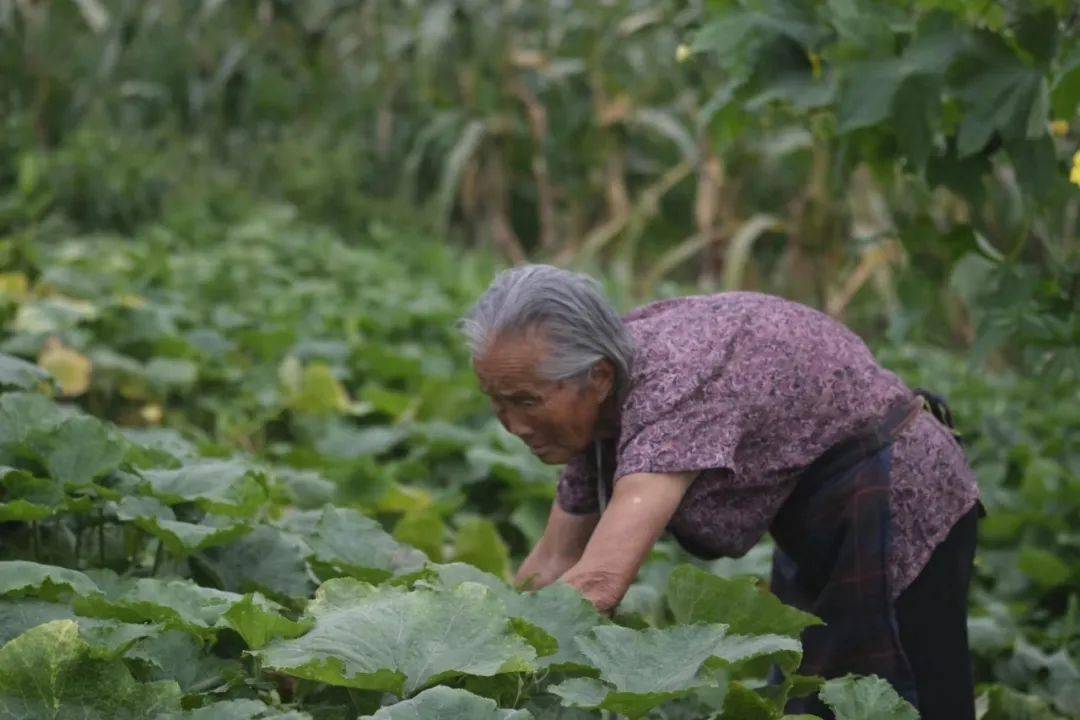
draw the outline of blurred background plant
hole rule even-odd
[[[461,507],[490,516],[517,555],[535,533],[550,497],[549,474],[492,428],[450,325],[500,264],[544,260],[597,273],[621,307],[681,293],[739,289],[772,292],[822,308],[852,326],[909,382],[945,392],[956,407],[989,505],[972,627],[982,679],[1037,693],[1063,713],[1080,708],[1080,533],[1080,318],[1079,187],[1068,180],[1080,139],[1080,10],[1070,0],[696,0],[676,1],[374,0],[0,0],[0,315],[6,324],[2,349],[53,369],[71,401],[126,425],[167,426],[332,478],[340,500],[371,503],[392,515],[408,509],[400,533],[414,542]],[[469,518],[454,553],[491,546]],[[502,549],[488,563],[506,569]],[[1013,700],[988,694],[999,709]]]

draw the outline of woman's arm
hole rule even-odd
[[[625,476],[616,483],[611,502],[593,532],[580,559],[560,579],[576,588],[603,613],[611,614],[635,578],[649,551],[670,520],[697,472],[678,473],[638,473]]]
[[[514,580],[516,587],[526,585],[531,589],[538,589],[552,583],[579,560],[599,519],[597,513],[577,515],[569,513],[560,508],[556,500],[552,506],[545,532],[519,568]]]

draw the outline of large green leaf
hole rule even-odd
[[[133,624],[77,616],[68,604],[25,599],[21,600],[0,600],[0,646],[33,627],[57,620],[74,620],[78,623],[81,637],[95,652],[105,655],[119,655],[135,641],[152,635],[161,630],[159,626],[151,624]]]
[[[228,700],[215,703],[181,713],[161,716],[156,720],[311,720],[312,716],[304,712],[293,710],[283,710],[271,707],[257,700],[241,699],[239,700]]]
[[[0,389],[34,390],[40,387],[48,385],[51,381],[51,377],[48,372],[33,364],[9,354],[0,353]]]
[[[725,623],[731,632],[748,635],[775,634],[798,638],[806,627],[823,624],[818,618],[783,603],[773,595],[758,588],[757,580],[749,577],[729,579],[717,576],[690,565],[682,565],[670,574],[666,593],[668,603],[678,623]]]
[[[495,576],[463,563],[431,566],[439,578],[439,584],[448,588],[456,587],[465,582],[476,582],[488,587],[503,602],[508,616],[522,620],[544,632],[556,645],[557,651],[538,658],[536,662],[539,667],[555,670],[566,670],[592,666],[574,641],[576,637],[609,622],[597,613],[595,607],[571,587],[563,583],[555,583],[535,592],[520,593]]]
[[[62,483],[70,485],[84,485],[115,470],[120,464],[127,450],[126,442],[115,430],[98,419],[86,415],[66,419],[54,427],[33,432],[28,436],[28,442],[43,462],[52,477]]]
[[[466,562],[501,578],[508,578],[510,569],[508,548],[491,521],[483,518],[475,517],[466,519],[457,530],[453,556],[454,561]]]
[[[420,589],[409,591],[394,587],[377,588],[349,578],[327,581],[319,590],[308,611],[316,622],[311,632],[294,640],[275,642],[258,652],[266,666],[291,674],[337,685],[389,691],[399,695],[411,694],[429,684],[460,675],[486,676],[534,669],[535,651],[512,631],[501,602],[487,588],[468,582],[452,590]]]
[[[422,552],[398,542],[375,521],[352,509],[337,508],[328,505],[322,511],[312,532],[304,538],[312,551],[312,562],[329,574],[345,574],[368,581],[379,582],[389,577],[415,572],[423,568],[427,559]]]
[[[148,482],[150,490],[154,495],[170,505],[186,502],[194,502],[207,511],[229,516],[246,517],[251,515],[265,502],[267,495],[264,486],[264,474],[240,460],[200,460],[175,469],[161,469],[141,470],[140,475]]]
[[[249,648],[258,649],[263,647],[272,640],[278,638],[294,638],[308,631],[314,622],[309,618],[305,618],[300,621],[293,621],[283,615],[280,607],[255,592],[245,597],[226,611],[222,617],[223,623],[234,629],[243,637]]]
[[[226,611],[243,600],[243,595],[202,587],[188,580],[165,580],[154,578],[118,579],[109,573],[94,573],[102,592],[76,599],[74,605],[77,612],[88,616],[113,618],[129,622],[155,622],[196,634],[209,634],[219,622]]]
[[[246,592],[257,590],[283,601],[288,598],[305,598],[311,595],[316,586],[310,575],[306,560],[311,551],[300,538],[270,525],[260,525],[249,534],[237,541],[209,552],[204,559],[216,575],[223,588],[235,592]]]
[[[0,508],[0,522],[20,521],[25,522],[44,519],[57,512],[64,499],[64,495],[57,483],[50,479],[35,477],[30,473],[10,467],[0,467]]]
[[[127,651],[125,657],[138,672],[142,680],[171,680],[177,682],[184,693],[212,690],[243,677],[243,668],[238,661],[220,658],[209,652],[207,645],[202,639],[180,630],[167,630],[140,641]]]
[[[789,670],[798,665],[802,646],[793,638],[776,635],[748,636],[727,634],[725,625],[716,624],[695,624],[639,630],[615,626],[596,627],[589,635],[578,637],[575,641],[593,667],[600,671],[600,679],[578,678],[550,689],[573,706],[602,708],[637,717],[670,700],[686,696],[693,690],[716,685],[726,670],[737,672],[750,661],[777,662]]]
[[[192,523],[177,521],[172,509],[153,498],[147,497],[125,496],[116,507],[116,514],[119,520],[132,522],[139,528],[158,539],[175,556],[186,557],[200,550],[231,543],[250,532],[251,525],[213,516],[207,516],[202,523]]]
[[[363,716],[372,720],[529,720],[534,717],[528,711],[499,709],[495,702],[464,690],[440,686],[426,690],[412,698],[381,709],[373,715]]]
[[[1062,720],[1063,716],[1056,713],[1045,700],[1035,696],[1022,693],[1002,685],[994,685],[987,689],[985,695],[986,711],[980,720]]]
[[[758,693],[737,682],[732,682],[729,686],[723,704],[723,711],[716,720],[776,720],[780,718],[782,712]]]
[[[446,534],[446,526],[438,509],[432,506],[410,509],[395,525],[393,531],[394,538],[403,543],[415,547],[423,552],[434,562],[442,562],[444,553],[444,541]]]
[[[80,638],[78,624],[71,620],[57,620],[31,629],[0,648],[0,717],[24,720],[75,718],[90,720],[139,720],[179,709],[179,689],[175,682],[137,683],[121,660],[96,657],[86,642]]]
[[[577,638],[576,642],[582,652],[600,673],[600,679],[583,678],[567,681],[550,689],[572,706],[601,708],[638,718],[667,701],[684,696],[696,688],[715,684],[715,679],[704,668],[706,661],[717,655],[725,638],[726,628],[721,625],[699,624],[658,629],[635,630],[617,626],[596,627],[589,635]]]
[[[12,392],[0,395],[0,445],[8,453],[12,453],[17,447],[23,445],[32,432],[43,432],[55,427],[70,415],[45,397],[35,393]]]
[[[957,91],[957,96],[966,103],[967,109],[957,135],[957,148],[960,159],[973,154],[985,147],[995,132],[999,132],[1003,138],[1013,140],[1038,138],[1046,135],[1046,125],[1049,113],[1049,91],[1045,77],[1040,70],[1027,66],[1008,49],[994,45],[980,49],[981,54],[974,58],[976,69]]]
[[[820,692],[820,698],[835,712],[837,720],[918,720],[919,714],[908,702],[899,696],[888,681],[877,677],[858,677],[849,675],[843,677],[827,681]]]
[[[908,126],[897,129],[902,139],[914,132],[911,124],[923,129],[929,122],[930,116],[936,113],[941,101],[939,79],[943,77],[963,45],[963,35],[948,28],[935,27],[931,24],[919,31],[917,37],[900,56],[850,64],[841,88],[838,104],[838,130],[843,133],[879,124],[891,117],[903,119]],[[913,98],[917,101],[918,113],[909,105]],[[919,137],[925,134],[925,128],[914,134]],[[906,85],[908,91],[900,93]]]
[[[0,561],[0,595],[32,595],[49,600],[54,600],[68,592],[78,595],[87,595],[99,592],[98,586],[84,573],[66,568],[25,561]]]

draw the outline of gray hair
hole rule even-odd
[[[633,355],[633,344],[618,313],[605,295],[599,282],[587,275],[541,264],[532,264],[509,269],[499,273],[469,313],[458,321],[458,326],[465,336],[474,358],[483,352],[488,342],[500,334],[524,331],[540,327],[546,330],[551,349],[548,359],[539,370],[544,377],[553,380],[576,378],[583,379],[596,362],[606,358],[614,364],[616,370],[615,395],[621,399],[627,390]]]

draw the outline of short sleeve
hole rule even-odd
[[[743,438],[744,415],[738,402],[724,391],[725,380],[712,379],[688,390],[685,385],[675,388],[665,385],[662,378],[655,378],[655,382],[644,383],[637,387],[624,408],[623,432],[620,438],[616,463],[616,479],[630,474],[699,471],[726,469],[736,474],[736,449]]]
[[[596,493],[596,484],[590,473],[585,454],[582,453],[571,459],[565,467],[557,485],[556,499],[560,508],[571,514],[591,514],[599,511],[599,505]]]

